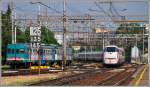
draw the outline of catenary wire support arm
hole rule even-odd
[[[41,2],[30,2],[30,4],[34,4],[39,3],[39,4],[44,6],[48,8],[57,13],[61,14],[62,13],[53,8]]]

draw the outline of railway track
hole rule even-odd
[[[115,73],[110,76],[109,76],[101,81],[95,84],[95,85],[106,86],[117,86],[122,85],[122,83],[129,79],[132,74],[137,70],[135,69],[129,68],[131,69],[127,69],[118,73]]]
[[[55,80],[46,81],[34,84],[30,84],[30,85],[45,86],[47,85],[52,86],[108,86],[112,85],[116,86],[121,85],[127,80],[131,77],[132,74],[136,71],[137,67],[138,66],[130,66],[132,67],[119,68],[115,69],[117,68],[107,68],[96,70],[86,71],[88,72],[78,74],[65,77],[61,78],[53,79]]]
[[[2,72],[2,75],[3,77],[8,76],[13,76],[26,75],[35,75],[39,73],[38,70],[33,71],[32,69],[32,71],[28,70],[11,70],[7,71],[7,73]],[[40,73],[43,74],[49,73],[49,70],[41,70]]]

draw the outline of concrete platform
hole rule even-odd
[[[142,79],[141,80],[139,84],[139,86],[149,86],[149,69],[147,68],[144,74]]]
[[[148,64],[146,65],[145,65],[139,68],[138,71],[130,78],[134,78],[133,79],[129,85],[130,86],[149,86],[149,68]]]

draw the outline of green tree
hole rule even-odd
[[[11,9],[9,5],[8,4],[8,8],[6,12],[7,13],[2,13],[2,63],[3,65],[6,61],[6,49],[7,51],[6,47],[7,49],[7,44],[10,44],[11,42],[11,29],[12,25],[11,27],[12,24],[11,19]]]
[[[41,33],[42,31],[41,36],[41,42],[47,44],[58,44],[58,43],[54,36],[54,33],[47,29],[46,27],[42,26],[41,29]]]
[[[120,24],[120,25],[116,31],[116,34],[142,34],[143,32],[144,27],[140,27],[141,24],[137,23],[123,23],[125,24]]]
[[[31,28],[27,27],[24,33],[25,33],[25,43],[30,43],[30,30],[29,29]]]
[[[25,43],[26,39],[25,32],[22,32],[17,25],[16,30],[16,42],[19,43]]]

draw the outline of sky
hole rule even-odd
[[[35,18],[39,11],[38,10],[38,4],[30,4],[30,2],[39,2],[39,1],[50,7],[55,9],[62,13],[57,13],[54,11],[48,8],[47,9],[48,15],[62,15],[63,9],[63,0],[2,0],[1,3],[1,9],[2,11],[6,11],[8,4],[11,1],[13,1],[14,9],[15,13],[16,11],[17,16],[23,17],[26,16],[32,18],[34,17]],[[110,13],[110,3],[103,3],[99,4],[102,9],[98,8],[98,6],[96,6],[95,2],[104,1],[106,0],[67,0],[66,11],[67,11],[67,15],[83,15],[87,14],[94,15],[107,15],[101,10],[103,9],[106,13]],[[121,0],[125,2],[118,1],[120,2],[113,2],[113,6],[120,15],[148,15],[148,2],[145,1],[147,0],[142,0],[139,2],[135,2],[132,0],[132,2],[126,2],[126,0]],[[41,5],[40,13],[43,15],[46,14],[46,7]],[[88,9],[96,10],[98,11],[91,11]]]
[[[112,2],[112,4],[108,3],[103,3],[101,2],[107,0],[65,0],[67,1],[66,10],[66,15],[68,16],[75,15],[73,16],[80,15],[84,16],[83,15],[87,14],[92,16],[93,15],[100,16],[99,18],[100,19],[102,19],[104,17],[108,17],[108,14],[114,14],[115,16],[119,14],[120,15],[122,16],[126,16],[126,18],[136,20],[144,20],[144,21],[149,19],[148,16],[148,0],[140,0],[137,2],[136,2],[133,0],[114,0],[117,2]],[[32,19],[37,18],[38,12],[39,14],[38,7],[39,4],[32,4],[29,2],[41,2],[46,5],[60,12],[61,13],[55,13],[57,12],[42,5],[40,5],[40,11],[41,15],[45,15],[46,13],[46,8],[47,10],[47,14],[50,15],[57,15],[62,16],[63,8],[63,0],[1,0],[0,3],[0,10],[5,11],[7,10],[7,7],[10,2],[13,1],[14,12],[16,12],[17,18],[30,18],[28,19],[34,18]],[[110,23],[108,24],[107,22],[105,23],[100,23],[106,26],[105,27],[109,26],[107,27],[114,29],[114,30],[117,28],[114,24]],[[110,11],[110,6],[112,6],[111,9]],[[114,28],[111,27],[115,26],[114,27]],[[100,1],[101,3],[99,3]],[[118,14],[116,14],[117,12]],[[99,15],[103,15],[101,16]],[[130,2],[127,2],[128,1]]]
[[[72,16],[72,15],[76,16],[78,15],[82,15],[82,16],[87,14],[93,16],[101,16],[96,19],[99,19],[106,18],[106,22],[109,17],[110,20],[109,14],[116,16],[120,15],[126,17],[126,19],[131,20],[141,20],[148,21],[149,18],[148,13],[148,0],[127,0],[115,0],[110,6],[110,2],[105,3],[102,1],[107,1],[105,0],[65,0],[67,1],[66,6],[66,15],[68,16]],[[47,15],[57,15],[62,16],[63,14],[63,0],[1,0],[0,4],[0,8],[2,11],[6,11],[7,9],[8,4],[11,2],[13,2],[14,11],[16,14],[18,19],[19,18],[23,18],[36,19],[39,12],[38,6],[40,5],[40,14],[42,15],[46,15],[46,8],[47,10]],[[102,23],[102,22],[100,23],[106,26],[104,27],[115,27],[115,28],[112,29],[116,29],[116,26],[115,24],[109,22]],[[40,2],[56,10],[61,13],[58,13],[55,11],[37,3],[38,4],[32,4],[29,2]],[[111,11],[110,9],[111,6]],[[110,0],[112,1],[114,0]],[[130,2],[127,2],[128,1]],[[119,14],[116,14],[117,13]]]

